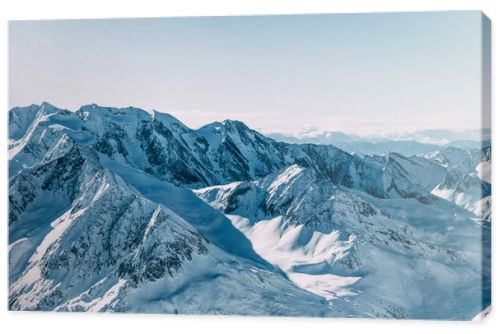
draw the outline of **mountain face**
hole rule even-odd
[[[481,232],[489,222],[491,149],[474,150],[450,149],[408,157],[395,153],[371,156],[352,155],[332,145],[290,144],[269,139],[238,121],[214,122],[194,131],[170,115],[133,108],[111,108],[88,104],[73,112],[45,104],[9,110],[9,308],[15,310],[39,310],[325,316],[470,319],[482,310],[481,271]]]

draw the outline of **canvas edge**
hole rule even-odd
[[[492,134],[491,129],[491,51],[491,21],[485,13],[481,11],[481,149],[487,147],[486,140],[490,139],[490,147]],[[489,315],[491,311],[491,223],[487,225],[482,224],[482,244],[481,251],[482,263],[481,302],[481,308],[483,311],[473,318],[473,321],[480,321]]]

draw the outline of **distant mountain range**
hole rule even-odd
[[[410,156],[435,151],[449,147],[454,147],[466,149],[478,149],[485,146],[490,146],[490,129],[482,130],[453,131],[449,130],[424,130],[403,134],[388,136],[378,136],[362,137],[335,131],[331,132],[327,132],[314,131],[309,133],[307,132],[296,135],[277,133],[270,133],[266,135],[278,141],[296,144],[302,144],[333,145],[347,152],[360,154],[377,155],[384,154],[389,152],[398,153],[406,156]]]
[[[471,319],[491,303],[484,263],[489,255],[482,246],[490,227],[491,183],[491,147],[485,146],[476,149],[408,144],[407,153],[413,150],[417,153],[408,156],[395,152],[365,155],[362,150],[346,150],[327,143],[291,143],[269,138],[237,121],[214,122],[194,131],[170,115],[133,108],[112,108],[90,104],[72,112],[45,103],[9,110],[9,309],[16,310],[95,311],[122,312],[235,314],[259,315]]]
[[[307,131],[297,135],[277,133],[269,133],[268,136],[276,140],[291,143],[305,143],[325,145],[334,145],[348,152],[372,155],[374,154],[378,155],[390,152],[397,153],[407,156],[411,156],[438,150],[448,147],[454,147],[466,149],[478,149],[484,146],[490,146],[491,129],[484,129],[456,131],[440,129],[433,130],[423,130],[401,134],[360,137],[360,136],[338,132]]]

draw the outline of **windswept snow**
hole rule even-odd
[[[327,300],[331,300],[338,296],[351,296],[357,293],[347,288],[358,281],[360,277],[345,277],[328,273],[328,269],[324,270],[320,267],[331,268],[329,263],[342,259],[353,245],[355,238],[354,234],[346,241],[339,240],[340,231],[333,231],[328,234],[310,230],[304,226],[296,226],[286,227],[281,216],[268,220],[263,220],[251,225],[248,219],[234,215],[227,215],[230,220],[248,237],[257,253],[271,263],[276,265],[286,273],[289,279],[300,287],[306,290],[323,297]]]
[[[477,173],[479,178],[482,180],[491,184],[491,161],[484,161],[486,162],[481,162],[476,166],[475,170]]]

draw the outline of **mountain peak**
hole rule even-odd
[[[207,124],[201,127],[199,130],[205,129],[210,129],[214,130],[218,132],[222,131],[223,129],[228,130],[232,129],[236,129],[251,130],[246,124],[240,121],[236,120],[235,120],[225,119],[227,120],[219,121],[215,121]]]
[[[153,109],[153,113],[152,117],[157,120],[166,125],[171,125],[171,124],[175,125],[179,125],[183,127],[186,127],[182,122],[172,115],[168,113],[158,111]]]
[[[46,101],[45,101],[41,103],[40,108],[58,109],[58,108]]]
[[[44,101],[40,105],[37,111],[37,114],[41,116],[45,116],[53,114],[58,114],[62,113],[63,114],[67,114],[71,113],[68,109],[60,108],[56,106]],[[35,107],[37,106],[35,105],[31,105]]]
[[[247,131],[254,131],[248,127],[244,122],[237,120],[233,120],[227,119],[222,122],[225,128],[232,129],[237,129]]]
[[[88,121],[93,119],[99,123],[98,125],[101,126],[102,120],[107,119],[111,120],[115,123],[134,123],[138,121],[151,119],[151,115],[143,109],[132,107],[118,108],[101,106],[94,103],[92,104],[84,105],[76,112],[84,121]]]

